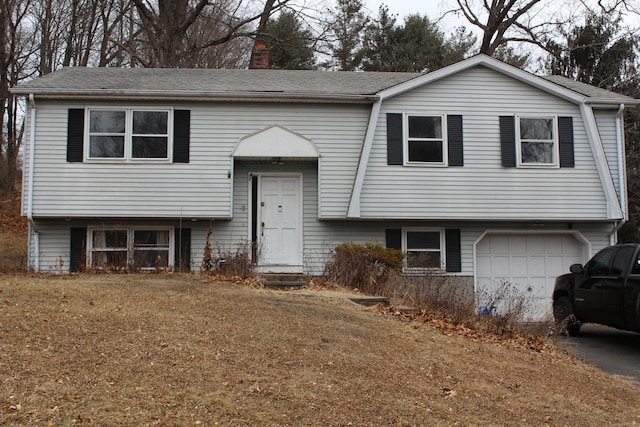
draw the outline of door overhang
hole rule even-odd
[[[241,138],[232,153],[232,157],[241,159],[264,160],[275,158],[285,160],[308,160],[317,159],[321,156],[311,140],[299,134],[278,125],[274,125]]]

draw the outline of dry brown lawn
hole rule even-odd
[[[540,349],[446,335],[423,323],[398,321],[344,299],[307,290],[286,292],[265,290],[231,284],[209,283],[193,275],[104,275],[54,276],[0,275],[0,425],[101,425],[340,426],[545,425],[594,426],[640,423],[640,390],[626,379],[608,376],[550,345]]]

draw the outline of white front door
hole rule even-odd
[[[261,175],[259,183],[258,212],[258,221],[259,263],[263,272],[302,272],[302,177],[298,175],[287,175],[277,176]]]

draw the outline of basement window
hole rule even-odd
[[[166,268],[173,263],[172,255],[173,240],[170,228],[128,228],[94,228],[89,230],[88,248],[90,264],[92,268],[104,270],[153,270],[157,268]]]
[[[444,253],[444,229],[418,228],[405,228],[403,231],[403,250],[406,254],[406,259],[405,270],[408,272],[416,272],[439,269],[443,269],[445,260]]]

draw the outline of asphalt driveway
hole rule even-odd
[[[581,327],[579,337],[556,337],[555,341],[557,345],[605,372],[616,375],[620,375],[633,378],[640,387],[640,334],[615,329],[603,326],[587,324]]]

